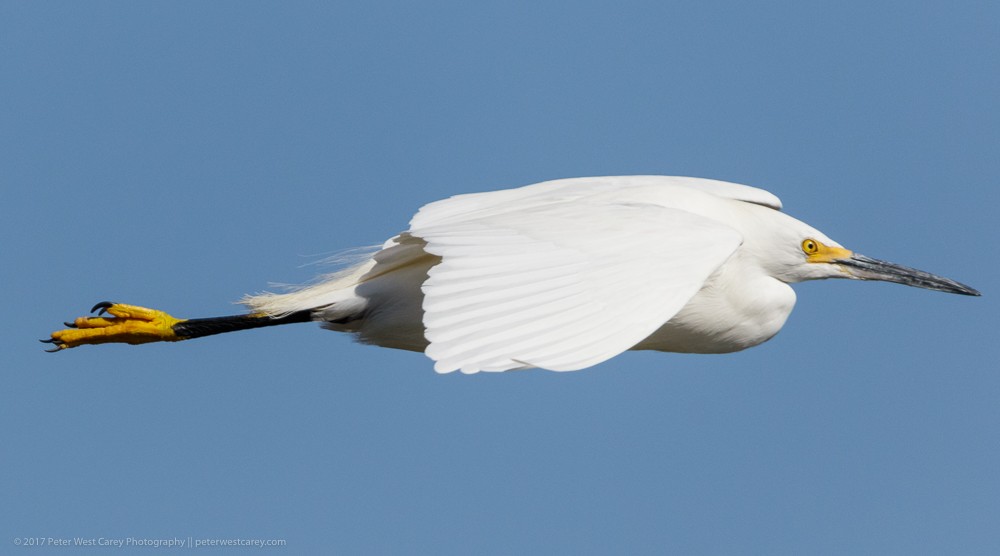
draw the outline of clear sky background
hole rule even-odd
[[[246,538],[287,539],[282,553],[391,554],[997,554],[1000,550],[1000,395],[998,220],[1000,161],[1000,10],[996,2],[538,2],[228,2],[0,2],[0,281],[3,286],[3,386],[0,390],[0,553],[69,554],[86,549],[14,547],[24,537]],[[273,282],[301,283],[324,269],[308,264],[342,249],[380,242],[403,229],[420,205],[453,194],[511,187],[554,178],[606,174],[668,174],[710,177],[760,186],[781,196],[788,212],[859,252],[953,277],[984,291],[979,299],[884,284],[831,281],[799,285],[799,303],[782,333],[757,349],[717,357],[633,352],[582,372],[438,376],[424,355],[363,346],[311,324],[258,330],[177,344],[87,347],[50,356],[36,340],[105,299],[159,307],[183,318],[237,313],[232,302]]]

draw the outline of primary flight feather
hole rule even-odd
[[[562,371],[590,367],[632,348],[701,354],[738,351],[766,341],[780,330],[796,302],[790,283],[825,278],[880,280],[966,295],[980,295],[976,290],[952,280],[851,252],[815,229],[781,212],[781,200],[767,191],[739,184],[690,177],[622,176],[555,180],[508,190],[461,195],[425,205],[411,220],[409,230],[394,237],[363,262],[289,293],[267,293],[244,298],[250,314],[202,319],[177,319],[161,311],[108,302],[97,304],[102,315],[79,318],[47,340],[56,351],[89,343],[175,341],[237,330],[295,322],[318,321],[326,328],[354,334],[363,343],[426,352],[439,372],[501,371],[534,367]]]

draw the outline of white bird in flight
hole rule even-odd
[[[265,293],[244,298],[249,314],[201,319],[177,319],[161,311],[111,302],[98,303],[99,316],[79,318],[45,340],[57,351],[89,343],[174,341],[264,326],[315,321],[332,330],[352,333],[363,343],[427,353],[438,373],[493,371],[535,368],[566,371],[588,368],[630,349],[694,353],[731,353],[766,342],[782,328],[797,299],[789,284],[812,279],[843,278],[892,282],[977,297],[980,292],[953,280],[854,253],[803,222],[782,213],[777,196],[754,187],[700,178],[656,176],[622,176],[554,180],[508,190],[460,195],[425,205],[411,220],[409,230],[394,237],[360,263],[288,293]]]

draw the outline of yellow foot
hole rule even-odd
[[[90,312],[101,310],[96,317],[80,317],[71,323],[64,323],[70,328],[53,332],[50,339],[41,342],[54,344],[54,348],[46,351],[52,352],[88,344],[115,343],[137,344],[160,341],[176,341],[184,339],[174,332],[173,326],[184,320],[175,318],[165,312],[137,306],[107,302],[100,302]],[[104,317],[105,312],[112,317]]]

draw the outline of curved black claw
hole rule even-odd
[[[53,338],[47,339],[39,340],[40,342],[53,344],[56,346],[52,348],[44,350],[45,352],[50,353],[54,353],[62,350],[63,349],[57,340]]]
[[[91,314],[99,309],[98,316],[102,315],[106,313],[107,309],[114,305],[114,303],[107,301],[103,301],[98,303],[90,310]]]
[[[63,324],[68,328],[78,328],[76,324],[72,322],[64,322]]]

